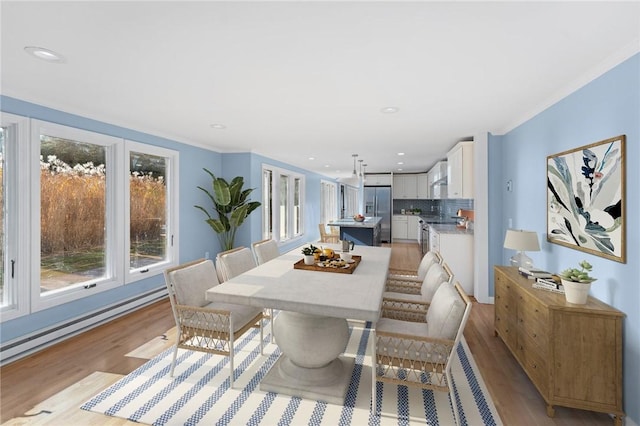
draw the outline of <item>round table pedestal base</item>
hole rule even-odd
[[[282,354],[261,382],[260,389],[299,397],[324,401],[331,403],[342,404],[349,386],[355,360],[349,357],[339,356],[345,350],[349,337],[348,325],[345,319],[312,315],[283,311],[277,315],[274,325],[274,333]]]

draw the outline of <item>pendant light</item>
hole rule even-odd
[[[356,163],[356,157],[358,157],[358,154],[352,154],[353,160],[353,169],[352,176],[353,178],[357,178]]]

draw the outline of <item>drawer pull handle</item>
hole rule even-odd
[[[534,332],[533,337],[536,338],[537,336],[536,332],[535,334]]]
[[[535,364],[533,364],[533,368],[536,369],[537,367],[537,365]]]

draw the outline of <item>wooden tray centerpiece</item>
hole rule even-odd
[[[323,272],[328,272],[348,274],[352,274],[359,264],[361,260],[361,256],[357,255],[352,255],[352,263],[347,263],[343,266],[336,266],[335,262],[341,261],[339,257],[335,257],[324,261],[317,261],[312,265],[306,265],[303,258],[294,263],[294,269],[299,269]]]

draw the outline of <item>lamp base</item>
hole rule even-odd
[[[533,269],[533,263],[531,258],[526,255],[523,251],[519,251],[512,257],[510,259],[511,266],[522,267],[529,269]]]

